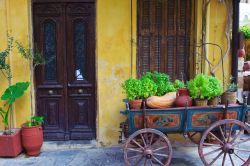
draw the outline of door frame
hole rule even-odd
[[[94,123],[95,131],[95,140],[98,139],[98,122],[97,117],[98,111],[97,113],[98,108],[97,103],[98,103],[97,92],[97,65],[96,42],[97,44],[96,39],[96,15],[97,11],[96,4],[97,6],[96,0],[31,0],[30,5],[30,29],[31,37],[32,41],[31,44],[34,48],[35,44],[34,37],[34,19],[33,10],[34,4],[39,3],[94,3],[94,19],[95,26],[94,31],[94,35],[93,37],[95,41],[93,48],[94,56],[94,74],[94,94],[93,92],[94,98],[94,119],[95,119],[93,123]],[[38,113],[37,108],[38,98],[37,100],[36,93],[37,89],[36,80],[35,70],[32,71],[34,76],[33,80],[34,86],[33,85],[34,93],[34,100],[32,104],[34,106],[35,110],[34,111],[36,115]],[[68,120],[68,114],[67,112],[66,117]],[[68,123],[65,127],[68,129]],[[65,107],[68,108],[68,105]]]

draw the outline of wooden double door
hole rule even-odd
[[[43,3],[34,1],[33,6],[33,17],[34,39],[34,44],[42,53],[46,61],[45,65],[37,67],[35,71],[36,108],[37,114],[44,116],[45,120],[44,127],[44,138],[47,140],[74,140],[95,139],[96,95],[95,72],[95,2],[90,2],[72,3],[56,1],[58,3]]]

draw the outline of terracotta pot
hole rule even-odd
[[[219,97],[215,97],[215,98],[208,100],[208,105],[218,105],[219,103]]]
[[[185,107],[187,103],[187,106],[192,106],[192,99],[189,95],[189,90],[186,88],[182,88],[178,90],[176,94],[176,106],[179,107]]]
[[[206,99],[195,99],[195,105],[198,106],[207,106],[208,100]]]
[[[43,133],[42,126],[36,126],[28,127],[24,125],[22,127],[22,143],[24,148],[29,156],[36,156],[40,154],[40,150],[43,143]]]
[[[15,130],[15,133],[11,135],[0,135],[0,157],[14,157],[18,156],[21,152],[22,151],[21,138],[21,130],[19,129],[12,129]]]
[[[142,101],[142,99],[138,99],[140,100],[129,100],[130,109],[141,109]]]
[[[236,104],[236,100],[237,92],[224,92],[222,96],[221,97],[221,103],[223,104],[227,104],[227,100],[228,102],[228,104]]]

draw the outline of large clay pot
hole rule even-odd
[[[21,130],[19,129],[11,129],[15,131],[16,132],[10,135],[0,135],[0,157],[14,157],[18,156],[21,152],[22,151],[21,140]]]
[[[223,104],[227,104],[227,100],[228,102],[228,104],[236,104],[237,99],[236,101],[237,96],[236,98],[237,94],[237,92],[224,92],[222,96],[221,97],[221,103]]]
[[[186,88],[182,88],[178,90],[176,94],[176,106],[179,107],[185,107],[187,103],[187,106],[192,106],[192,99],[189,95],[189,90]]]
[[[40,154],[40,150],[43,143],[43,133],[42,126],[40,125],[36,126],[28,127],[24,125],[22,127],[22,142],[23,146],[26,151],[28,155],[32,156],[36,156]]]
[[[139,100],[129,100],[130,109],[139,109],[137,110],[141,109],[142,101],[142,99],[137,99]]]

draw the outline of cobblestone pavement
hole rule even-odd
[[[65,143],[45,142],[41,154],[37,157],[29,157],[24,154],[19,155],[17,158],[0,158],[0,166],[125,166],[123,156],[123,151],[121,147],[122,146],[101,148],[97,148],[94,143],[86,145],[80,144],[72,144],[75,146],[69,146],[67,142]],[[191,143],[187,144],[173,144],[173,157],[170,166],[202,166],[203,164],[199,156],[197,146]],[[250,150],[250,144],[243,145],[243,149]],[[247,157],[249,156],[249,151],[240,155]],[[237,163],[233,163],[237,166],[243,164]],[[230,161],[228,156],[227,162],[231,162]],[[211,149],[208,151],[212,151],[215,149]],[[227,166],[232,165],[226,163]],[[250,136],[245,137],[250,139]],[[215,157],[211,156],[212,160]],[[221,164],[217,165],[221,166]]]

